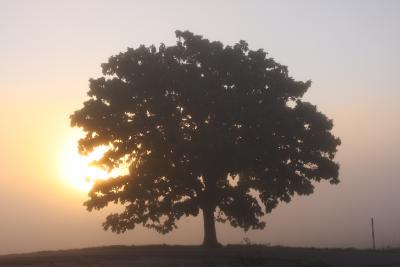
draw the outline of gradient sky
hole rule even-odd
[[[335,121],[334,133],[343,140],[336,158],[341,164],[340,184],[335,186],[324,183],[318,185],[314,194],[308,197],[295,197],[290,204],[282,204],[266,217],[267,226],[264,230],[245,232],[220,223],[217,227],[219,240],[223,243],[240,243],[245,236],[255,243],[291,246],[344,247],[370,247],[370,217],[375,217],[377,247],[400,246],[400,157],[400,87],[400,1],[327,1],[156,1],[34,1],[0,0],[0,254],[41,250],[71,248],[117,244],[148,244],[152,243],[201,244],[203,232],[201,218],[186,218],[181,221],[179,230],[164,236],[140,227],[122,236],[103,231],[100,224],[113,207],[99,212],[88,213],[82,205],[87,193],[76,189],[66,180],[65,153],[72,150],[79,131],[69,128],[69,115],[81,106],[86,97],[88,78],[100,76],[100,65],[112,55],[141,44],[175,44],[175,29],[192,31],[212,40],[219,40],[226,44],[232,44],[242,39],[246,40],[252,49],[264,48],[277,61],[288,66],[291,75],[298,80],[310,79],[314,82],[305,97]]]

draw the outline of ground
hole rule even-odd
[[[123,267],[127,266],[132,267],[184,267],[188,266],[193,267],[240,267],[244,266],[251,267],[263,266],[268,267],[361,267],[400,267],[400,250],[375,250],[334,249],[294,248],[261,246],[253,245],[244,246],[240,245],[234,245],[213,249],[209,249],[193,246],[119,246],[103,247],[56,251],[50,251],[25,254],[4,255],[0,257],[0,266],[23,266],[36,267],[40,266],[71,267],[81,266],[92,267],[109,267],[114,266]]]

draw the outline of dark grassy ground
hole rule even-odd
[[[254,245],[247,246],[232,245],[214,249],[209,249],[193,246],[117,246],[42,252],[0,256],[0,266],[29,266],[33,267],[42,266],[68,267],[81,266],[122,266],[165,267],[169,266],[180,267],[201,267],[206,266],[215,267],[219,266],[224,267],[230,266],[234,267],[249,266],[254,267],[258,266],[277,267],[327,267],[331,266],[338,267],[376,266],[389,267],[400,267],[400,250],[389,250],[381,251],[346,249],[324,249],[302,248],[271,247]]]

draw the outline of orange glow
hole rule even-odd
[[[70,140],[66,142],[64,147],[61,152],[59,163],[59,170],[62,178],[66,183],[80,191],[88,192],[92,187],[96,179],[100,179],[104,180],[110,177],[112,173],[109,173],[104,170],[89,165],[92,161],[100,159],[105,152],[107,151],[107,147],[103,146],[96,149],[90,154],[87,156],[83,156],[79,154],[77,147],[77,142],[80,137],[76,134],[71,136]]]

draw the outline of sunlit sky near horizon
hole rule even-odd
[[[219,242],[224,243],[240,243],[245,236],[255,243],[291,246],[338,247],[371,247],[370,218],[375,217],[377,247],[400,246],[400,176],[399,172],[400,128],[400,1],[379,0],[373,1],[177,1],[27,1],[0,1],[0,149],[0,254],[53,249],[60,249],[119,244],[198,244],[202,242],[203,227],[200,218],[185,218],[179,223],[180,228],[172,233],[164,236],[150,230],[138,228],[122,236],[103,231],[101,224],[106,216],[114,207],[98,212],[88,213],[82,204],[86,199],[86,192],[67,179],[67,173],[74,173],[74,166],[83,162],[74,158],[75,144],[80,131],[70,128],[69,114],[80,108],[87,97],[88,79],[101,75],[100,65],[112,55],[141,44],[175,44],[174,30],[188,30],[212,40],[218,40],[231,45],[242,39],[247,41],[252,49],[264,48],[278,62],[288,66],[290,75],[299,80],[310,79],[314,82],[305,97],[335,122],[334,133],[343,140],[336,159],[341,165],[340,177],[341,183],[335,186],[325,183],[319,184],[314,194],[307,197],[296,197],[290,204],[282,204],[265,218],[267,226],[264,230],[246,232],[220,223],[217,227]]]

